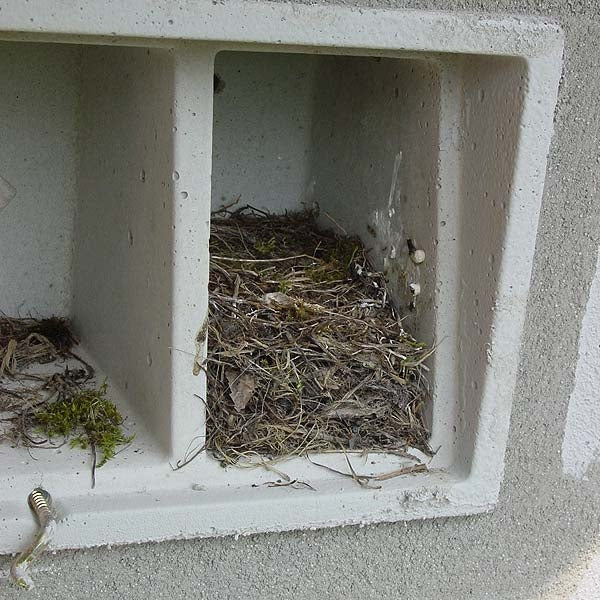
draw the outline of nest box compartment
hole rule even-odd
[[[11,316],[68,316],[81,343],[80,350],[97,369],[136,437],[133,445],[98,470],[96,489],[90,490],[89,453],[66,449],[31,451],[0,444],[0,486],[4,492],[0,515],[0,551],[17,551],[36,527],[25,501],[30,491],[41,483],[64,508],[53,546],[59,548],[468,514],[491,509],[498,497],[532,258],[561,62],[562,36],[554,27],[537,20],[509,21],[421,11],[355,11],[341,7],[290,7],[257,4],[186,9],[187,19],[155,16],[173,39],[153,22],[138,23],[107,10],[103,22],[86,12],[76,24],[70,13],[31,25],[25,5],[4,22],[0,75],[4,99],[0,106],[0,310]],[[434,456],[427,473],[390,479],[380,490],[362,489],[356,482],[293,458],[281,469],[316,489],[269,488],[274,473],[261,469],[224,469],[205,452],[181,471],[170,468],[204,438],[206,383],[201,367],[205,357],[211,211],[237,198],[274,214],[318,206],[324,225],[334,221],[369,247],[374,264],[385,273],[398,309],[415,338],[438,345],[429,362],[432,399],[428,412]],[[403,464],[394,457],[379,455],[355,466],[365,472],[393,470]],[[426,255],[418,266],[409,258],[409,238]],[[344,455],[329,457],[331,467],[346,469]]]

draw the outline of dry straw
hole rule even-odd
[[[406,333],[392,304],[383,275],[374,270],[359,239],[320,229],[312,213],[268,215],[249,206],[232,212],[225,209],[214,215],[211,223],[208,349],[206,368],[208,382],[206,447],[224,464],[237,464],[241,457],[251,459],[259,455],[267,459],[327,451],[366,451],[404,454],[409,446],[430,454],[422,411],[429,398],[424,362],[432,350]]]
[[[116,455],[118,446],[128,444],[134,437],[124,435],[122,428],[124,421],[117,408],[106,396],[107,387],[105,383],[96,388],[93,367],[73,352],[73,346],[78,343],[67,320],[55,317],[44,319],[0,317],[0,440],[19,446],[53,449],[69,440],[71,447],[90,448],[92,455],[92,488],[95,484],[95,470]],[[101,453],[99,463],[97,453]]]

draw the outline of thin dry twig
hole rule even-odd
[[[372,486],[369,482],[379,482],[388,480],[396,477],[425,472],[429,470],[427,465],[421,463],[400,468],[392,471],[374,475],[358,474],[352,465],[347,455],[345,455],[346,461],[350,471],[349,473],[334,468],[328,465],[316,462],[309,457],[307,457],[310,462],[316,466],[345,477],[350,477],[360,485],[372,489],[380,489],[382,486]]]

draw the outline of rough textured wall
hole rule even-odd
[[[17,201],[7,205],[0,224],[0,305],[8,315],[34,316],[52,314],[67,316],[70,312],[72,291],[71,257],[72,253],[72,234],[77,192],[76,183],[77,125],[79,114],[80,47],[64,45],[58,48],[50,61],[42,44],[31,44],[16,54],[13,43],[0,43],[0,121],[3,125],[0,141],[0,176],[10,185],[16,185]],[[23,230],[29,233],[23,244]],[[39,173],[38,177],[28,176],[32,172]],[[27,72],[31,77],[22,77]]]
[[[390,0],[369,5],[540,14],[559,21],[566,34],[565,65],[540,225],[524,345],[521,351],[521,368],[514,404],[505,478],[499,505],[493,513],[474,517],[250,537],[166,543],[50,555],[39,562],[38,589],[27,596],[1,585],[1,598],[87,599],[204,598],[227,599],[343,598],[442,599],[485,598],[510,599],[592,599],[598,597],[591,580],[581,580],[590,563],[600,567],[600,463],[590,466],[586,479],[577,480],[563,474],[561,451],[569,398],[573,385],[580,329],[595,266],[600,234],[600,216],[597,188],[600,174],[598,136],[600,85],[600,8],[595,1],[532,0],[414,1]],[[9,559],[0,559],[0,569],[8,568]]]
[[[278,212],[284,209],[299,210],[305,201],[309,175],[307,155],[307,145],[310,135],[312,97],[315,93],[315,82],[320,58],[314,55],[291,55],[272,53],[220,52],[215,59],[215,72],[225,83],[225,93],[214,94],[213,168],[212,173],[212,206],[217,209],[239,197],[242,205],[248,203],[263,209]],[[258,168],[270,175],[256,178],[247,176]]]

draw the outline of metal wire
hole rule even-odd
[[[28,497],[28,504],[37,517],[39,524],[39,529],[35,538],[28,548],[19,555],[12,563],[10,573],[11,580],[18,586],[24,589],[29,590],[34,587],[34,583],[28,571],[33,561],[45,550],[53,535],[56,523],[55,517],[55,513],[51,496],[46,490],[40,487],[33,490]]]

